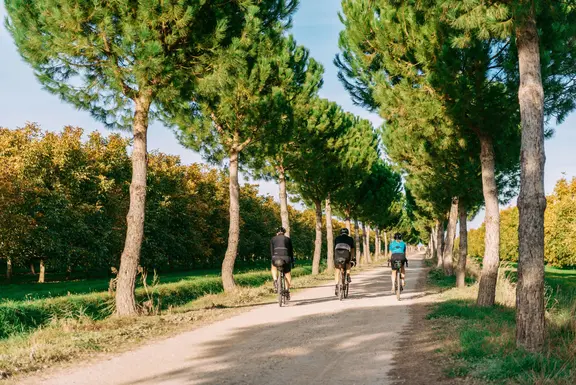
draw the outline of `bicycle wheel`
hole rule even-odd
[[[344,294],[345,276],[345,269],[342,269],[341,267],[340,272],[339,291],[339,299],[342,301],[344,298]]]
[[[282,307],[283,303],[284,293],[284,274],[282,270],[279,275],[278,294],[278,302],[280,307]]]
[[[396,273],[395,287],[396,295],[398,302],[400,299],[400,293],[401,293],[400,289],[401,281],[401,277],[400,270],[397,270]]]

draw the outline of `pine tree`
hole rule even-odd
[[[283,141],[291,133],[284,131],[292,118],[290,104],[286,97],[299,94],[307,84],[308,58],[305,49],[299,47],[291,37],[279,37],[286,26],[279,24],[271,31],[256,18],[252,18],[246,33],[241,38],[234,40],[230,47],[221,51],[213,65],[213,73],[199,80],[199,96],[197,100],[198,113],[193,116],[192,125],[188,127],[181,121],[180,126],[185,130],[182,138],[187,145],[201,150],[208,159],[219,161],[225,158],[229,159],[230,195],[230,224],[227,249],[222,266],[222,278],[225,291],[229,291],[235,288],[233,270],[239,242],[240,218],[238,173],[242,156],[247,157],[241,161],[248,166],[256,159],[265,155],[264,146],[275,140]],[[292,90],[287,94],[283,93],[286,88]]]
[[[573,82],[575,63],[574,46],[570,43],[576,35],[576,11],[570,2],[537,0],[499,1],[477,0],[462,2],[451,0],[441,1],[451,24],[464,32],[453,41],[455,46],[468,46],[474,40],[497,39],[503,47],[502,51],[504,75],[517,87],[522,130],[521,141],[521,182],[518,202],[520,221],[518,232],[519,238],[519,256],[517,298],[517,345],[536,352],[543,348],[545,335],[544,300],[544,213],[546,206],[543,175],[545,162],[544,145],[546,117],[554,116],[560,121],[575,107],[574,98],[576,86]]]
[[[46,89],[79,108],[89,111],[94,117],[110,127],[133,129],[132,165],[133,169],[125,246],[122,254],[116,296],[116,314],[123,316],[137,314],[134,289],[144,229],[147,163],[147,131],[149,122],[165,107],[183,94],[192,95],[196,74],[205,71],[202,65],[217,47],[228,44],[231,38],[241,33],[245,22],[246,10],[260,3],[262,13],[274,14],[285,1],[224,1],[162,0],[101,2],[68,0],[5,0],[8,17],[7,25],[23,58],[34,68],[37,77]]]

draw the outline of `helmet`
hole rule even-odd
[[[394,239],[397,240],[401,240],[402,238],[402,234],[400,233],[395,233],[394,235]]]
[[[280,226],[277,230],[277,233],[280,233],[285,234],[286,233],[286,229],[284,227]]]
[[[346,228],[344,228],[340,230],[340,235],[349,235],[349,230]]]

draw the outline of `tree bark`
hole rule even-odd
[[[444,230],[442,221],[438,220],[436,221],[437,231],[437,268],[442,268],[443,264],[443,252],[444,234]]]
[[[388,232],[384,231],[384,257],[387,257],[388,255],[388,240],[387,233]]]
[[[367,261],[368,263],[372,263],[371,251],[370,246],[370,235],[371,229],[369,225],[366,225],[365,230],[366,228],[366,247],[367,255],[366,253]]]
[[[359,224],[357,219],[355,219],[354,222],[355,229],[354,236],[355,240],[355,244],[356,262],[359,267],[361,264],[361,250],[360,237],[360,233]]]
[[[349,232],[351,233],[351,221],[350,214],[351,216],[350,209],[346,209],[345,214],[346,218],[345,219],[345,225]]]
[[[116,315],[121,316],[137,315],[137,311],[134,290],[144,232],[145,208],[147,177],[147,132],[149,120],[149,111],[151,103],[150,94],[135,100],[135,109],[133,127],[132,176],[130,187],[130,197],[129,210],[127,216],[127,230],[124,248],[121,257],[115,301],[116,309]]]
[[[500,216],[498,200],[498,191],[496,183],[495,170],[495,157],[493,144],[491,138],[485,135],[480,135],[481,153],[480,157],[482,173],[482,182],[485,205],[485,251],[479,287],[477,302],[479,306],[489,307],[494,305],[496,293],[496,286],[498,274],[499,262],[500,236]]]
[[[7,259],[7,266],[6,275],[7,281],[10,281],[12,278],[13,272],[12,259],[13,258],[9,257]]]
[[[278,167],[279,177],[279,193],[281,213],[281,219],[282,227],[284,227],[286,231],[286,236],[290,237],[290,226],[288,206],[288,196],[286,186],[286,177],[285,172],[283,167]]]
[[[325,203],[326,207],[326,227],[327,235],[326,233],[327,243],[327,269],[331,274],[334,270],[334,240],[332,222],[331,206],[330,195],[328,196]]]
[[[456,286],[460,288],[465,288],[466,264],[467,254],[468,250],[467,237],[467,211],[466,206],[464,202],[460,201],[459,204],[459,236],[459,257],[457,270],[456,277]]]
[[[362,223],[361,227],[362,229],[362,256],[365,263],[368,263],[367,251],[366,246],[367,242],[366,241],[366,227],[365,223]]]
[[[320,266],[321,253],[322,241],[322,212],[321,201],[314,201],[316,212],[316,232],[314,252],[313,261],[312,271],[312,275],[316,275],[319,274]]]
[[[438,228],[436,223],[435,225],[432,229],[431,234],[431,252],[430,254],[431,258],[437,258],[438,253],[437,252],[438,249],[437,244],[437,234]]]
[[[519,215],[519,249],[516,324],[516,342],[518,346],[534,352],[541,351],[544,345],[545,331],[544,286],[544,215],[546,204],[544,185],[545,150],[544,145],[544,93],[542,83],[538,33],[535,17],[534,3],[530,4],[530,12],[516,30],[516,37],[519,57],[520,79],[519,97],[522,129],[521,142],[521,183],[518,201]]]
[[[222,279],[224,291],[229,292],[234,291],[236,287],[233,274],[235,261],[237,256],[238,247],[240,232],[240,216],[239,197],[240,189],[238,180],[239,158],[239,153],[235,150],[230,151],[229,182],[229,212],[230,220],[229,224],[228,245],[222,265]]]
[[[445,249],[443,255],[443,268],[446,275],[450,276],[454,275],[453,262],[453,254],[454,244],[456,229],[456,225],[458,218],[458,199],[456,196],[452,201],[450,212],[445,245]]]
[[[38,283],[45,283],[45,263],[43,258],[41,259],[40,260],[40,267]]]
[[[376,226],[375,229],[375,260],[378,260],[381,256],[381,245],[380,232],[378,226]]]

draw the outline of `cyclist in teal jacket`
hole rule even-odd
[[[391,254],[391,266],[394,266],[394,261],[398,260],[402,262],[401,271],[402,285],[402,289],[405,285],[405,268],[404,266],[408,267],[408,262],[406,256],[406,244],[402,240],[402,236],[399,232],[394,235],[394,241],[391,242],[389,246],[389,250]],[[395,276],[395,272],[392,268],[391,280],[392,278],[392,287],[391,292],[394,293]]]

